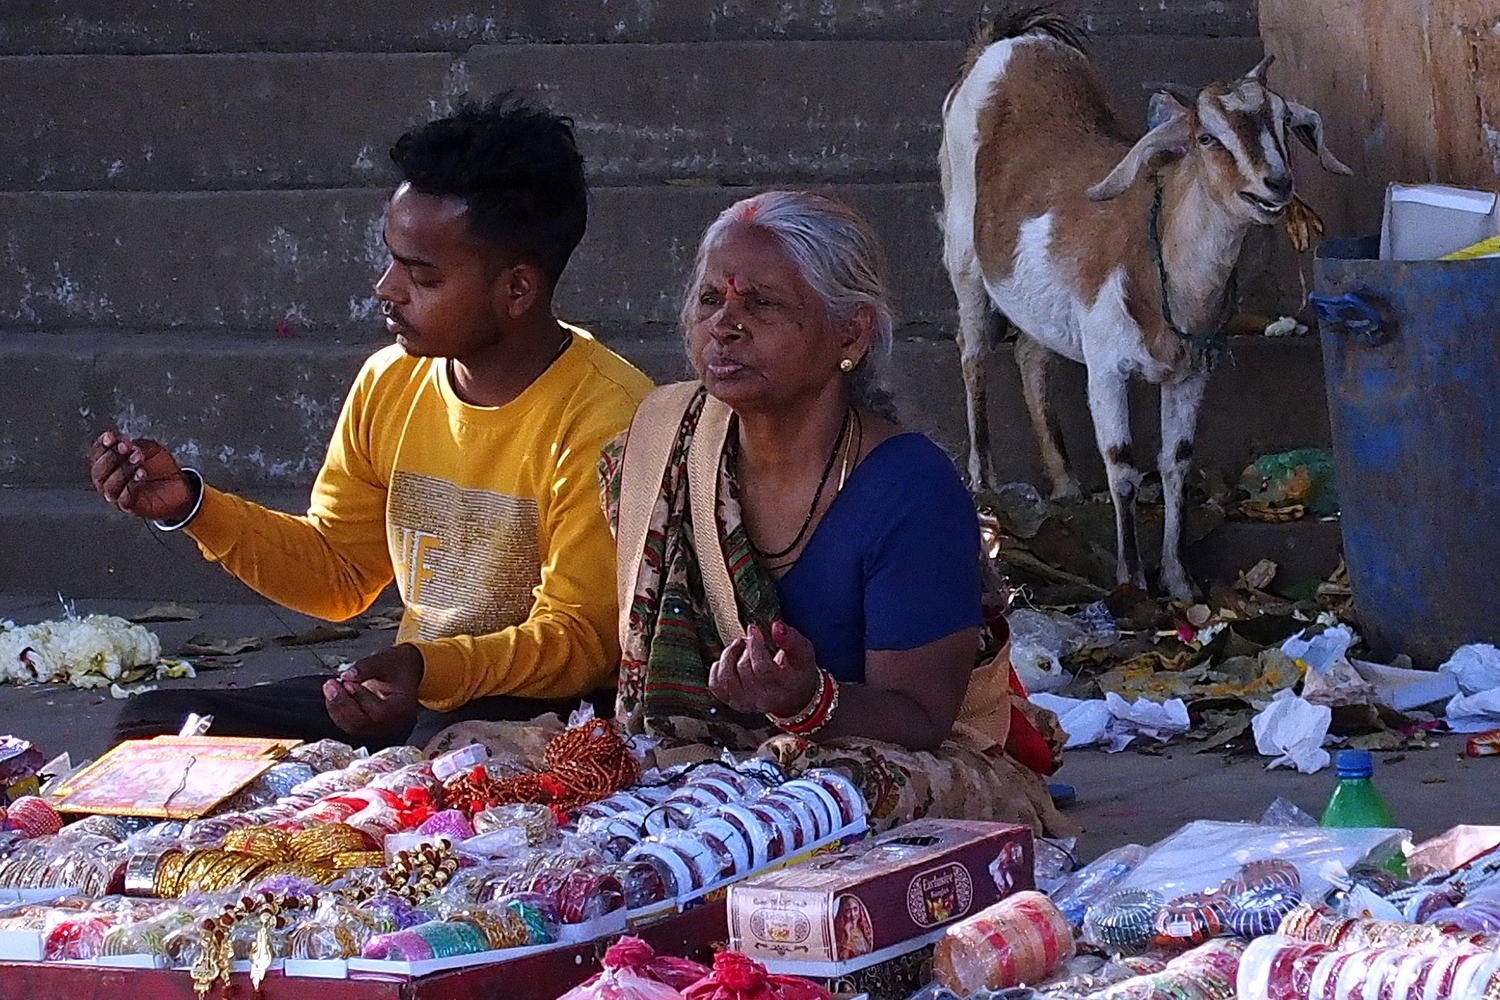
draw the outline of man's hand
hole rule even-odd
[[[131,439],[111,430],[102,433],[95,441],[90,457],[92,482],[97,492],[108,502],[123,512],[143,518],[168,522],[180,522],[192,512],[194,501],[192,490],[171,453],[155,441],[148,439]]]
[[[333,722],[352,737],[363,739],[405,739],[415,727],[418,710],[417,692],[424,673],[423,659],[417,647],[403,643],[355,662],[337,678],[325,682],[323,689],[328,713]]]
[[[771,624],[772,637],[778,648],[773,655],[759,627],[751,625],[744,638],[733,642],[710,669],[709,688],[718,699],[737,712],[793,716],[803,710],[817,693],[820,681],[815,652],[809,640],[779,619]]]

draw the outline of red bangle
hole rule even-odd
[[[839,693],[838,683],[827,670],[820,670],[820,687],[809,706],[795,716],[783,717],[767,713],[769,719],[782,731],[799,736],[809,736],[819,731],[827,725],[838,705]]]

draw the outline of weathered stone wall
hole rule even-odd
[[[589,233],[567,274],[559,307],[660,378],[681,371],[673,316],[687,261],[700,231],[723,206],[753,189],[778,184],[826,187],[868,214],[887,242],[903,324],[893,379],[905,419],[956,452],[964,445],[961,386],[951,342],[952,298],[938,257],[936,160],[940,109],[979,9],[953,0],[561,0],[464,5],[366,0],[267,3],[262,0],[7,0],[0,13],[0,233],[0,484],[67,491],[84,487],[80,458],[91,434],[105,424],[163,438],[227,487],[305,490],[352,370],[383,337],[370,289],[383,262],[381,211],[391,178],[386,152],[394,136],[463,96],[516,87],[574,117],[594,188]],[[1142,115],[1148,82],[1200,83],[1241,73],[1260,57],[1255,0],[1085,0],[1072,10],[1094,32],[1093,55],[1130,115]],[[1209,415],[1199,453],[1226,468],[1265,448],[1309,443],[1307,410],[1235,419],[1220,429]],[[1001,470],[1015,478],[1037,478],[1008,354],[991,391]],[[1257,372],[1230,372],[1219,390],[1236,396],[1267,376],[1316,398],[1313,439],[1327,439],[1314,353],[1305,346],[1271,353]],[[1075,372],[1060,387],[1073,454],[1091,464],[1092,438]],[[1150,454],[1148,418],[1140,452]]]

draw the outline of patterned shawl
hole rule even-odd
[[[650,527],[630,609],[629,627],[623,641],[616,720],[626,732],[655,734],[671,742],[708,743],[750,751],[774,732],[764,717],[736,714],[716,699],[708,689],[708,670],[724,650],[705,593],[693,539],[688,479],[688,453],[708,395],[700,388],[684,412],[650,520]],[[767,623],[779,614],[779,600],[773,579],[754,557],[741,518],[736,486],[726,451],[720,458],[718,482],[718,532],[743,620]],[[612,529],[618,532],[622,464],[627,434],[622,434],[604,448],[599,467],[603,504]]]

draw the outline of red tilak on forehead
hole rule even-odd
[[[731,275],[726,278],[726,297],[730,298],[738,296],[742,294],[735,276]]]

